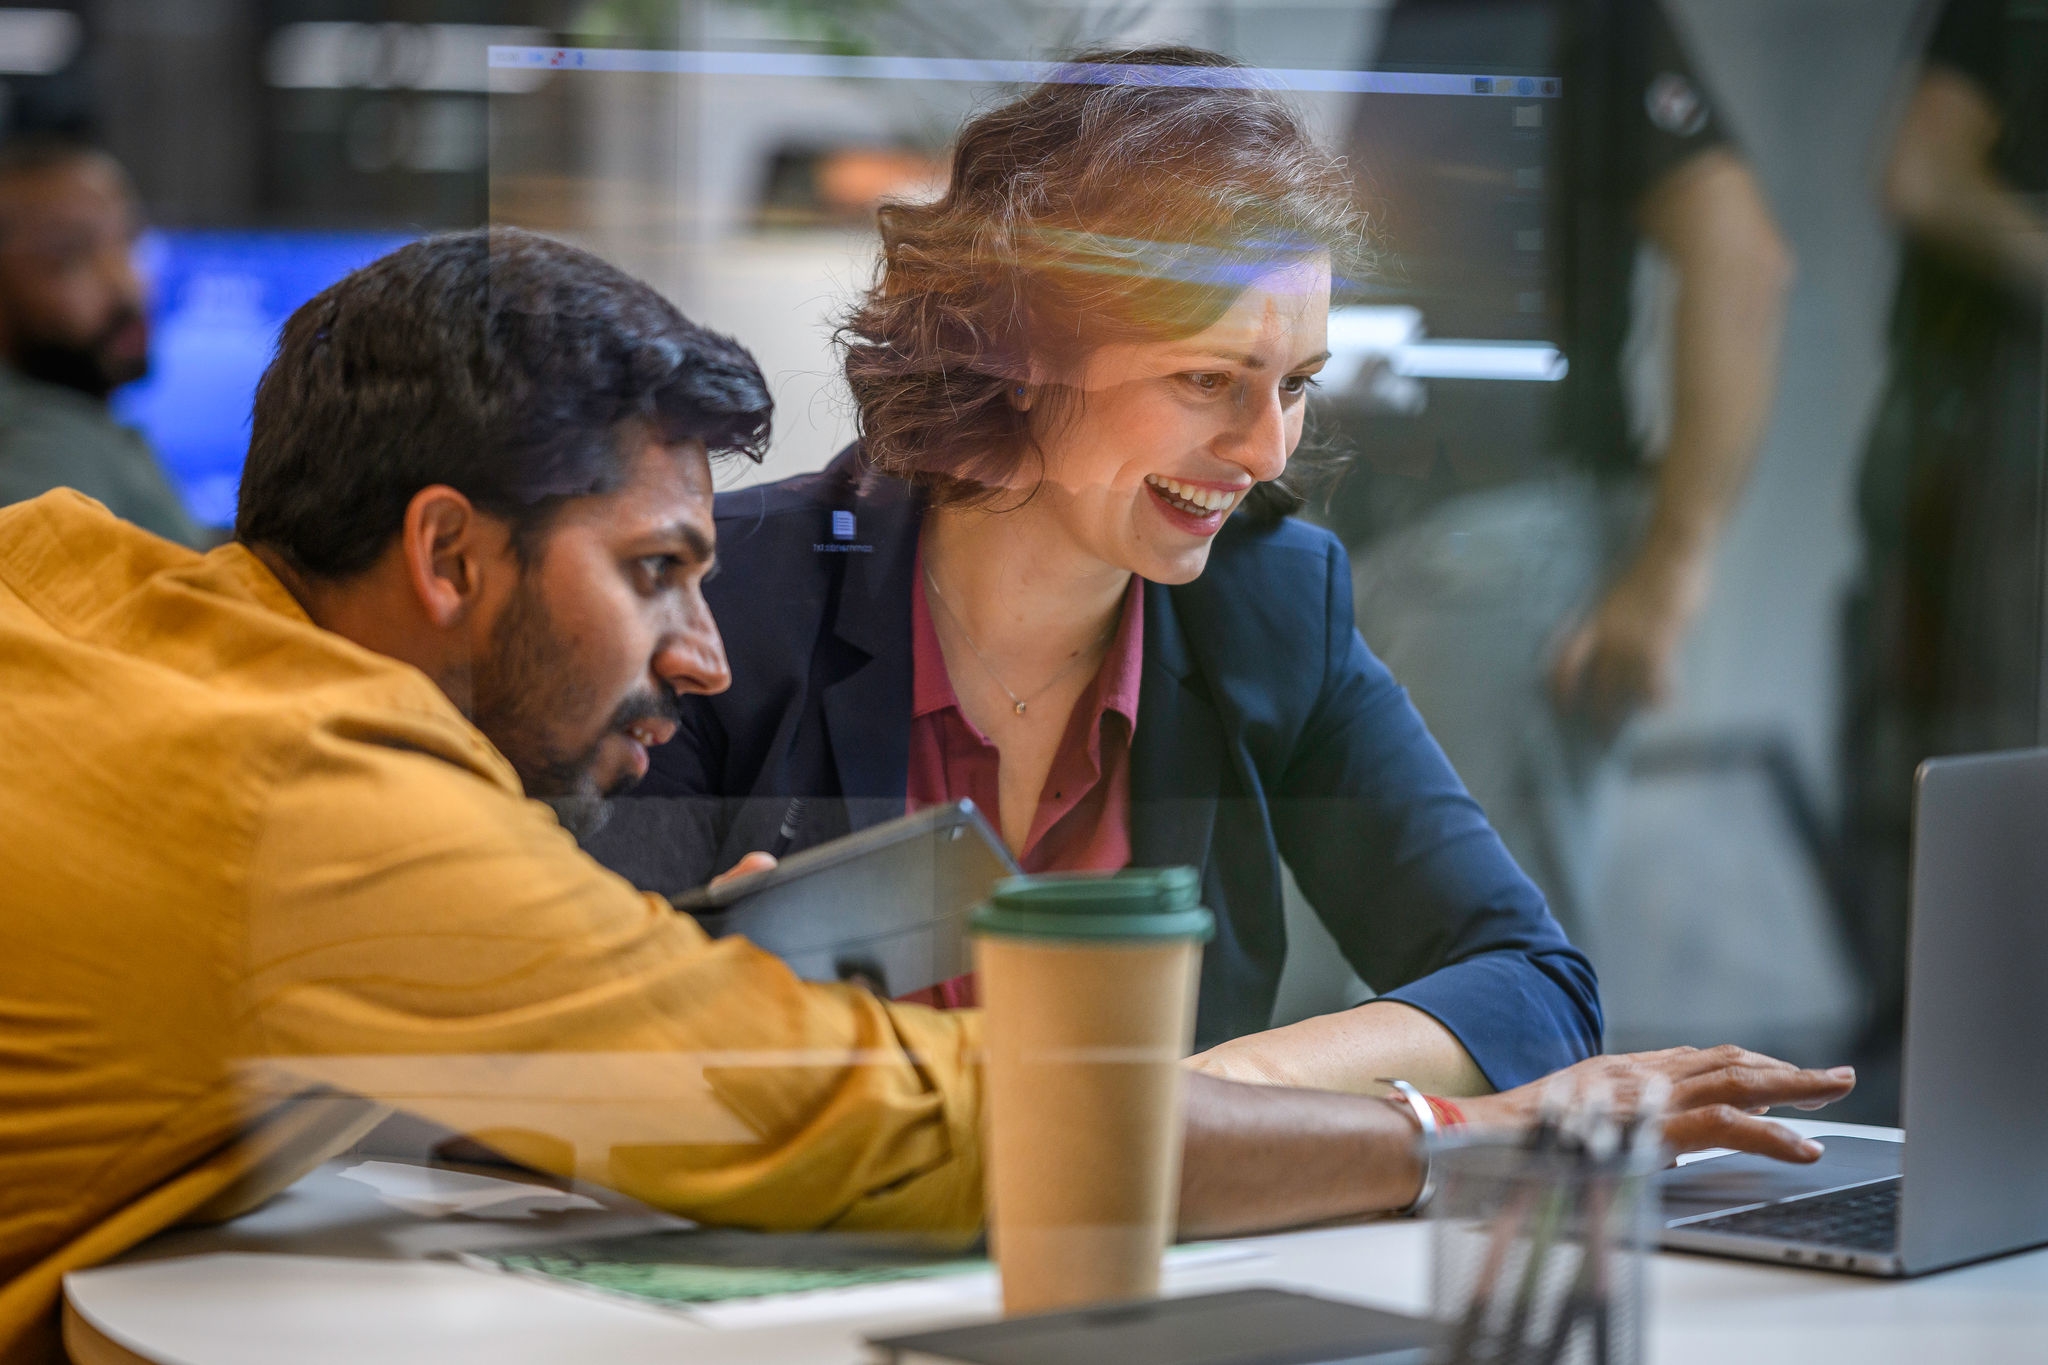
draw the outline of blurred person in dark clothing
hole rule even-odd
[[[2048,6],[2011,0],[1950,0],[1941,6],[1885,170],[1884,203],[1907,237],[1890,330],[1890,373],[1867,448],[1857,500],[1866,559],[1848,610],[1844,760],[1847,831],[1863,887],[1858,904],[1879,989],[1879,1038],[1896,1035],[1902,1006],[1906,879],[1913,777],[1919,761],[1935,755],[2028,746],[2040,743],[2043,311],[2048,295]]]
[[[1790,257],[1756,180],[1661,5],[1652,0],[1396,0],[1374,66],[1384,70],[1515,76],[1479,81],[1493,96],[1455,100],[1470,128],[1424,147],[1381,124],[1403,116],[1397,106],[1362,113],[1352,150],[1381,213],[1397,291],[1406,280],[1434,336],[1551,340],[1569,360],[1560,384],[1432,381],[1427,412],[1405,418],[1354,415],[1350,434],[1362,455],[1335,495],[1330,516],[1356,557],[1358,620],[1368,642],[1401,678],[1475,796],[1573,936],[1598,941],[1588,904],[1614,741],[1630,716],[1671,696],[1678,651],[1707,596],[1715,546],[1751,469],[1772,402]],[[1641,363],[1644,317],[1669,311],[1669,357]],[[1636,369],[1669,403],[1630,402]],[[1473,284],[1490,267],[1502,272],[1492,300]]]
[[[55,487],[70,486],[102,502],[114,513],[167,538],[198,547],[207,538],[184,507],[143,436],[113,419],[107,401],[113,389],[144,376],[150,359],[144,294],[132,257],[141,219],[129,180],[114,159],[82,142],[37,134],[0,145],[0,504],[25,500]]]

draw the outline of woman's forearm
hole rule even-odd
[[[1429,1093],[1451,1096],[1487,1094],[1492,1088],[1469,1053],[1447,1028],[1425,1012],[1394,1000],[1374,1000],[1358,1007],[1231,1040],[1193,1058],[1189,1065],[1204,1074],[1246,1083],[1364,1094],[1378,1093],[1380,1078],[1405,1078]]]

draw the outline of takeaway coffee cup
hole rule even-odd
[[[1060,874],[1006,879],[972,915],[979,999],[985,1009],[987,1182],[993,1249],[999,1266],[1006,1313],[1017,1314],[1157,1296],[1163,1254],[1175,1224],[1183,1128],[1183,1060],[1191,1046],[1200,948],[1214,929],[1193,868],[1174,868],[1106,874]]]

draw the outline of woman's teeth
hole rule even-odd
[[[1236,493],[1190,485],[1162,476],[1148,475],[1145,480],[1179,510],[1195,516],[1204,516],[1232,505],[1237,497]]]

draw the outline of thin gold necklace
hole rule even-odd
[[[952,609],[928,567],[924,571],[925,580],[936,600],[958,630],[978,662],[1010,699],[1018,716],[1025,716],[1029,702],[1037,700],[1063,679],[1082,661],[1108,641],[1121,620],[1121,609],[1112,619],[1109,626],[1090,648],[1078,653],[1046,683],[1027,697],[1020,697],[1003,679],[974,640],[960,616]]]

